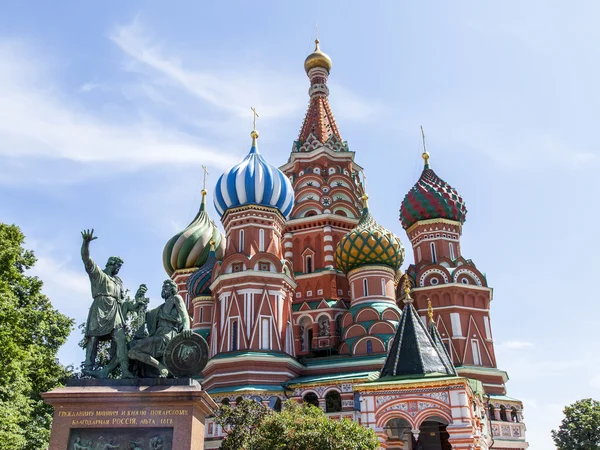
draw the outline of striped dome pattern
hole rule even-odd
[[[217,260],[215,250],[211,248],[207,261],[196,271],[191,274],[186,283],[187,290],[190,300],[201,296],[210,296],[211,294],[210,286],[211,282],[213,269]]]
[[[256,142],[256,138],[253,138],[253,143],[250,151],[243,161],[233,167],[222,175],[217,182],[214,197],[214,203],[217,211],[222,216],[228,209],[250,204],[254,204],[277,208],[285,218],[290,214],[294,203],[294,192],[290,181],[279,169],[268,164],[259,152]]]
[[[203,191],[202,202],[199,210],[193,221],[182,231],[178,233],[169,240],[165,246],[163,253],[163,266],[170,277],[177,270],[198,268],[203,266],[209,257],[211,240],[215,242],[216,252],[216,257],[222,260],[225,248],[225,237],[218,229],[215,223],[211,221],[206,210],[206,191]]]
[[[446,182],[437,176],[435,172],[426,164],[421,176],[417,182],[406,195],[402,202],[400,210],[400,220],[404,229],[407,229],[417,222],[423,220],[436,219],[440,218],[464,223],[467,211],[466,206],[462,198],[455,189]]]
[[[338,244],[335,255],[336,267],[346,273],[356,268],[367,265],[385,265],[397,271],[404,261],[404,248],[399,238],[376,222],[370,213],[368,207],[365,207],[357,226],[344,237]]]

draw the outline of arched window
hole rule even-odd
[[[238,252],[243,253],[244,249],[244,230],[239,230],[239,245]]]
[[[238,396],[235,401],[236,403],[236,405],[243,401],[243,397],[239,396]]]
[[[489,419],[492,420],[496,420],[495,411],[495,409],[493,405],[491,404],[490,403],[488,407],[488,411]]]
[[[326,412],[330,413],[335,412],[340,412],[342,409],[342,403],[340,393],[336,391],[331,391],[326,394],[325,398],[326,404]]]
[[[450,259],[453,260],[455,259],[455,256],[453,243],[449,243],[449,245]]]
[[[417,262],[420,262],[422,258],[421,252],[421,248],[420,245],[417,249]]]
[[[306,394],[303,398],[303,403],[306,403],[314,406],[319,407],[319,401],[317,395],[311,392]]]
[[[225,406],[229,406],[230,402],[229,398],[227,397],[226,397],[222,399],[221,404]]]
[[[251,399],[252,400],[258,403],[261,403],[262,405],[262,398],[259,396],[252,396]]]
[[[260,229],[259,232],[259,251],[264,252],[264,235],[265,237],[264,229]]]
[[[366,341],[366,346],[367,354],[372,354],[373,352],[373,348],[371,339]]]
[[[304,216],[306,217],[310,217],[318,215],[317,214],[317,212],[313,210],[309,210],[311,211],[306,212]]]
[[[386,286],[385,279],[383,278],[381,278],[381,283],[382,295],[385,296],[386,294]]]
[[[506,412],[506,407],[503,405],[501,405],[500,408],[500,419],[503,421],[508,421],[507,415]]]
[[[516,407],[513,406],[511,409],[511,418],[512,422],[518,423],[519,421],[518,417],[518,413]]]
[[[366,278],[364,278],[363,281],[363,286],[364,296],[368,296],[368,282]]]
[[[237,320],[232,322],[231,343],[231,351],[237,351],[238,349],[238,324]]]
[[[306,273],[312,273],[313,271],[312,256],[306,256]]]
[[[436,243],[432,242],[430,244],[431,252],[432,262],[435,263],[437,262],[437,258],[435,244]]]

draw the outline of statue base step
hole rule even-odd
[[[213,413],[217,406],[196,380],[188,379],[146,379],[104,380],[88,379],[70,380],[66,386],[42,394],[44,401],[55,408],[49,450],[94,450],[98,448],[126,450],[202,450],[204,446],[204,427],[205,417]]]

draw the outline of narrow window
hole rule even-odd
[[[355,290],[354,283],[352,283],[351,286],[351,291],[352,299],[355,299],[356,298],[355,294]]]
[[[308,331],[308,340],[308,348],[310,352],[313,348],[312,346],[313,336],[313,331],[312,326]]]
[[[367,354],[369,354],[369,355],[373,353],[372,341],[371,340],[367,340],[366,345]]]
[[[493,405],[491,404],[489,404],[488,413],[490,421],[491,420],[496,420],[495,409]]]
[[[240,230],[239,233],[239,247],[238,251],[241,253],[243,253],[244,249],[244,230]]]
[[[363,284],[364,296],[368,296],[368,282],[366,278],[364,279],[363,280]]]
[[[452,331],[453,337],[462,337],[462,332],[460,318],[460,314],[458,313],[450,313],[451,323],[452,327]]]
[[[431,244],[430,242],[431,252],[432,262],[435,263],[437,262],[437,258],[436,253],[435,244],[433,241]]]
[[[451,243],[449,243],[449,245],[450,259],[453,260],[455,259],[454,248],[453,244]]]
[[[233,320],[232,325],[232,330],[231,337],[232,335],[231,350],[233,351],[237,351],[238,349],[238,322]]]
[[[517,423],[519,422],[517,408],[513,406],[511,409],[511,421]]]
[[[471,341],[473,358],[474,365],[481,365],[481,356],[480,352],[479,343],[477,340],[474,339]]]
[[[264,229],[260,229],[259,232],[259,251],[263,252],[264,250]]]
[[[506,407],[503,405],[501,405],[500,408],[500,419],[503,421],[508,421],[507,415],[506,412]]]
[[[307,256],[306,259],[306,273],[311,273],[313,272],[312,257],[313,256]]]
[[[417,259],[418,261],[416,262],[420,262],[422,258],[421,252],[421,248],[420,245],[417,249]]]
[[[383,278],[381,278],[381,283],[382,295],[385,296],[386,294],[386,286],[385,279]]]
[[[203,321],[203,312],[204,308],[200,307],[202,308],[199,308],[199,322],[202,323]]]
[[[261,349],[269,350],[270,346],[270,326],[269,319],[267,318],[262,318],[261,325]]]

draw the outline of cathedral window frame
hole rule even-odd
[[[264,252],[265,250],[265,230],[262,228],[260,228],[259,231],[259,250],[260,252]]]
[[[480,347],[478,339],[472,339],[471,341],[471,345],[473,360],[473,364],[479,366],[483,365],[482,362],[482,356]]]
[[[437,256],[436,251],[435,242],[431,242],[430,245],[431,256],[432,258],[432,263],[437,263]]]
[[[363,296],[366,297],[369,295],[368,283],[368,279],[366,277],[364,278],[363,279]]]
[[[238,251],[239,253],[243,253],[244,251],[244,246],[245,242],[244,241],[245,235],[245,231],[242,229],[239,230],[238,241]]]

